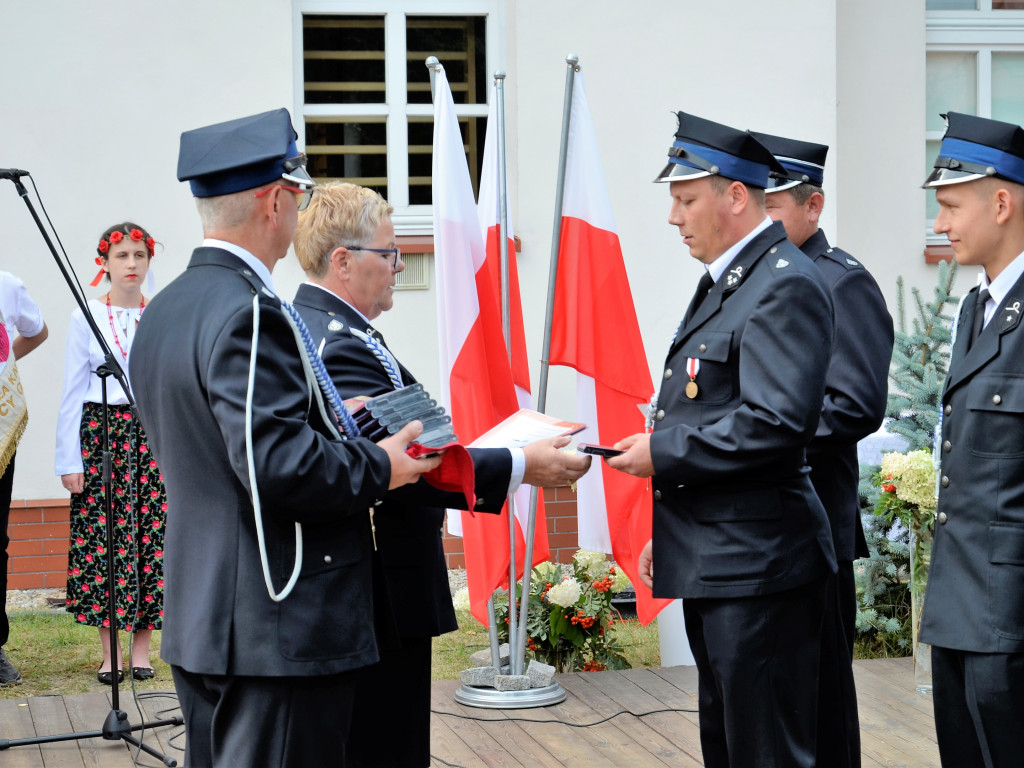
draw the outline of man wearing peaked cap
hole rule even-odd
[[[786,237],[784,228],[766,217],[763,194],[771,175],[785,170],[751,134],[681,112],[667,167],[655,179],[669,183],[672,203],[669,219],[706,272],[670,347],[659,394],[651,416],[653,433],[628,436],[617,445],[628,452],[607,462],[616,469],[652,479],[654,494],[653,538],[640,557],[639,572],[657,597],[682,598],[687,635],[699,670],[700,728],[704,765],[714,768],[749,766],[814,766],[815,756],[818,663],[827,594],[836,566],[827,516],[809,481],[804,454],[817,426],[833,335],[833,307],[821,272]]]
[[[830,766],[859,766],[861,762],[857,700],[851,664],[856,627],[857,601],[852,560],[869,555],[860,520],[858,441],[877,430],[886,414],[888,375],[894,337],[893,323],[876,281],[858,260],[839,248],[833,248],[817,224],[824,205],[824,168],[828,146],[755,132],[754,136],[773,153],[787,173],[774,179],[766,192],[767,215],[785,226],[789,240],[818,265],[829,287],[835,309],[836,333],[826,380],[825,396],[816,433],[807,450],[812,483],[828,514],[838,563],[835,623],[825,626],[820,690],[818,764]]]
[[[341,440],[297,341],[299,332],[272,288],[271,271],[289,248],[298,213],[313,192],[287,111],[282,109],[182,133],[177,176],[190,182],[206,237],[184,272],[153,299],[140,322],[130,364],[139,411],[165,476],[169,507],[164,562],[166,586],[162,656],[171,666],[186,726],[186,761],[191,768],[322,766],[326,753],[343,764],[356,669],[377,661],[371,594],[371,508],[389,489],[414,481],[438,460],[415,461],[403,452],[418,430],[415,425],[376,445],[362,439]]]
[[[981,266],[980,282],[961,303],[942,401],[941,421],[935,449],[941,462],[938,503],[930,571],[920,631],[920,641],[931,644],[936,732],[943,766],[1019,767],[1024,748],[1021,714],[1024,709],[1024,425],[1024,331],[1019,327],[1024,300],[1024,129],[1013,124],[951,112],[934,170],[923,186],[934,189],[939,208],[934,232],[947,235],[959,264]]]

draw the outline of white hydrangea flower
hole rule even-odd
[[[470,611],[470,603],[468,587],[462,587],[456,591],[452,598],[454,607],[457,611],[468,612]]]
[[[608,566],[606,554],[583,549],[580,549],[574,554],[573,559],[577,566],[583,569],[592,580],[602,578],[606,575]]]
[[[551,561],[545,561],[533,567],[535,577],[539,579],[541,583],[545,583],[551,580],[557,567]]]
[[[615,576],[613,577],[612,592],[616,594],[620,593],[632,587],[631,581],[624,571],[620,568],[617,568]]]
[[[575,578],[567,577],[561,582],[552,586],[547,593],[547,598],[548,602],[564,607],[568,607],[573,606],[580,597],[582,592],[581,584]]]

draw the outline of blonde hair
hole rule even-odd
[[[382,196],[373,190],[346,182],[332,182],[317,186],[307,209],[299,213],[293,244],[299,262],[306,274],[312,277],[323,277],[328,271],[332,251],[339,246],[361,247],[372,241],[381,223],[395,210]]]

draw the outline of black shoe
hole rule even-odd
[[[112,681],[112,677],[111,672],[97,672],[97,678],[99,682],[105,685],[111,685]],[[122,670],[118,670],[118,683],[123,682],[124,678],[124,674]]]
[[[13,666],[6,656],[3,650],[0,648],[0,686],[21,684],[22,680],[19,670]]]
[[[132,676],[135,680],[142,681],[155,678],[155,672],[153,668],[149,667],[132,667]]]

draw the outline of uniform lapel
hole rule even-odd
[[[999,354],[1005,335],[1018,329],[1024,307],[1024,276],[1014,286],[969,350],[970,328],[958,328],[957,341],[951,355],[950,368],[944,391],[944,395],[969,378]],[[973,318],[979,290],[975,288],[971,292],[964,304],[960,318]]]

